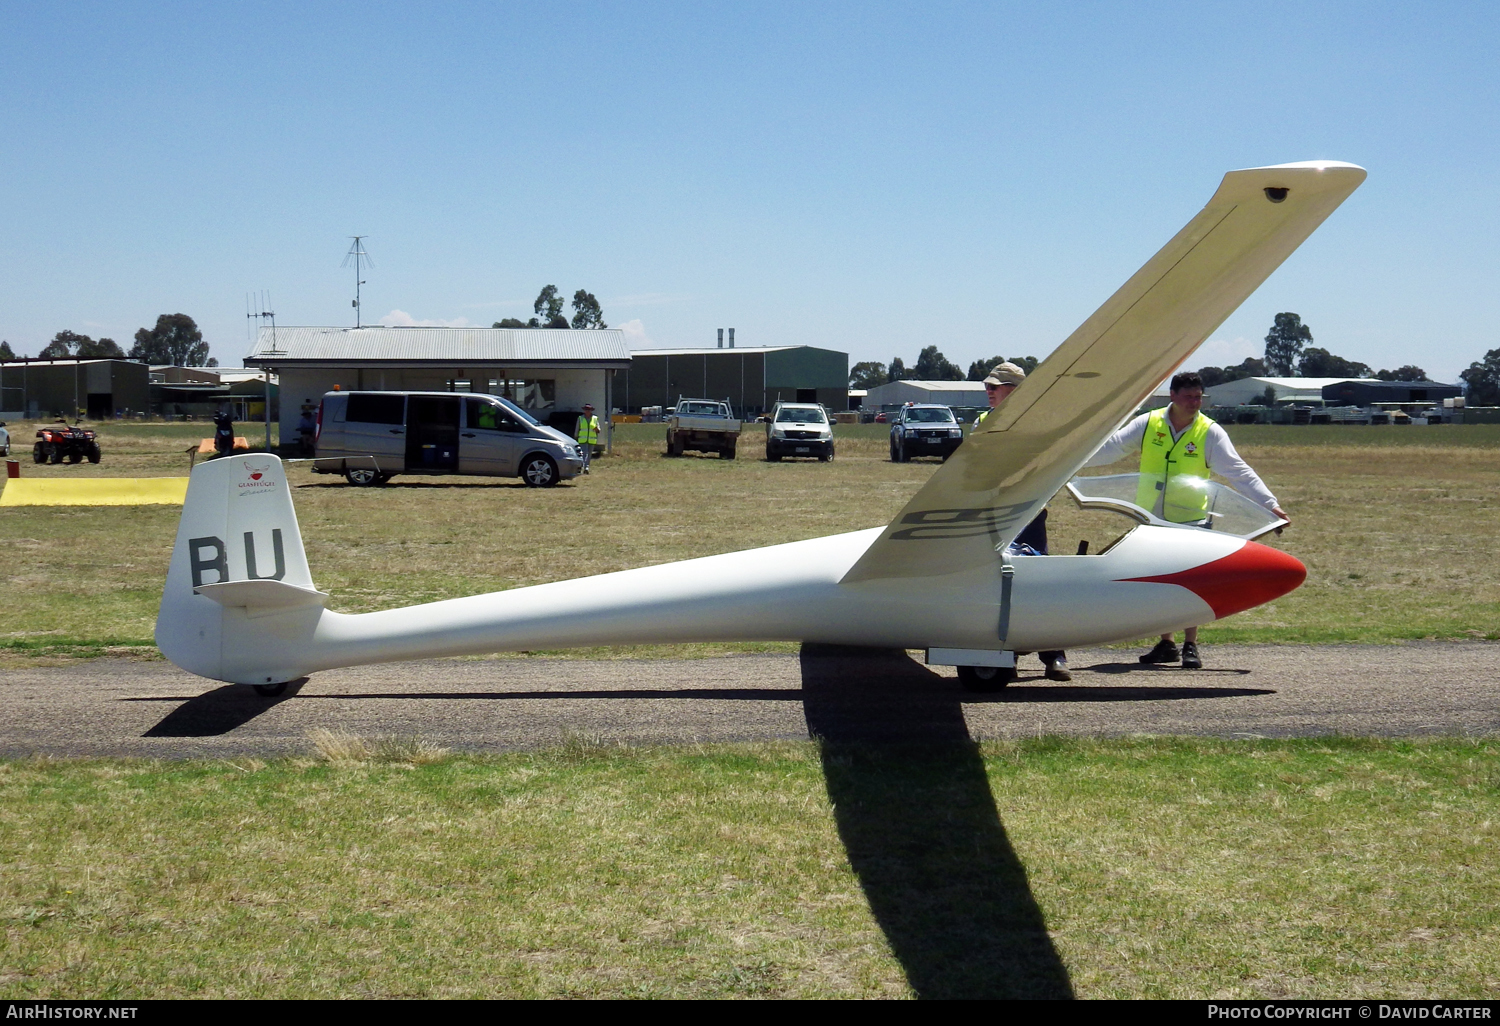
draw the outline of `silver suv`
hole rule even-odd
[[[769,417],[766,427],[766,459],[774,463],[785,457],[815,457],[825,463],[834,457],[834,445],[830,423],[825,409],[820,404],[794,403],[777,403]]]
[[[945,461],[963,441],[963,432],[950,407],[934,404],[909,404],[898,411],[891,421],[890,438],[891,461],[906,462],[914,457],[925,456],[939,456]]]
[[[340,392],[325,393],[317,414],[314,472],[343,474],[350,485],[380,485],[399,473],[519,476],[531,487],[548,487],[578,474],[585,465],[579,443],[555,429],[542,424],[524,410],[505,399],[493,395],[416,392]]]

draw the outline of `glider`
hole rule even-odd
[[[309,673],[338,667],[432,657],[597,645],[750,640],[778,640],[927,650],[929,663],[956,665],[967,684],[1014,664],[1014,652],[1072,648],[1177,630],[1262,604],[1301,585],[1306,570],[1296,558],[1251,540],[1278,523],[1234,506],[1234,494],[1216,485],[1214,529],[1165,523],[1130,503],[1134,484],[1112,487],[1109,478],[1081,478],[1069,487],[1084,505],[1109,506],[1135,517],[1141,524],[1099,555],[1033,557],[1007,555],[1007,545],[1164,378],[1199,346],[1367,176],[1355,164],[1315,161],[1229,172],[1207,205],[1044,361],[926,483],[887,527],[506,591],[361,614],[333,612],[311,578],[282,461],[270,454],[218,459],[193,469],[154,633],[162,654],[185,671],[275,694]]]

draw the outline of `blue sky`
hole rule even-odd
[[[340,267],[350,234],[369,235],[365,320],[482,324],[528,313],[542,284],[597,294],[608,322],[655,346],[712,344],[715,327],[736,326],[741,344],[814,343],[884,362],[934,343],[960,365],[995,354],[1044,356],[1197,211],[1229,168],[1320,158],[1356,161],[1371,178],[1188,362],[1194,366],[1255,356],[1276,311],[1300,312],[1322,347],[1380,367],[1412,362],[1449,381],[1497,339],[1497,9],[1493,4],[476,4],[44,4],[0,3],[0,338],[32,354],[62,327],[124,342],[163,311],[193,315],[222,364],[237,365],[246,348],[245,293],[269,289],[281,324],[351,324],[352,272]]]

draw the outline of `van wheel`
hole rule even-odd
[[[963,689],[970,692],[983,693],[999,691],[1017,678],[1015,668],[1005,667],[977,666],[957,666],[958,678]]]
[[[348,484],[355,486],[373,486],[382,484],[388,478],[376,469],[365,467],[360,468],[346,468],[345,477]]]
[[[548,456],[538,454],[527,458],[522,468],[521,475],[526,484],[531,487],[553,487],[558,481],[558,471],[556,466]]]
[[[781,458],[780,454],[775,453],[767,446],[766,455],[766,462],[779,462]]]

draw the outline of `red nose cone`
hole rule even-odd
[[[1243,547],[1230,555],[1174,574],[1128,579],[1137,582],[1172,584],[1186,588],[1200,597],[1213,609],[1215,618],[1222,618],[1271,601],[1299,587],[1306,578],[1306,568],[1299,560],[1281,551],[1248,541]]]

